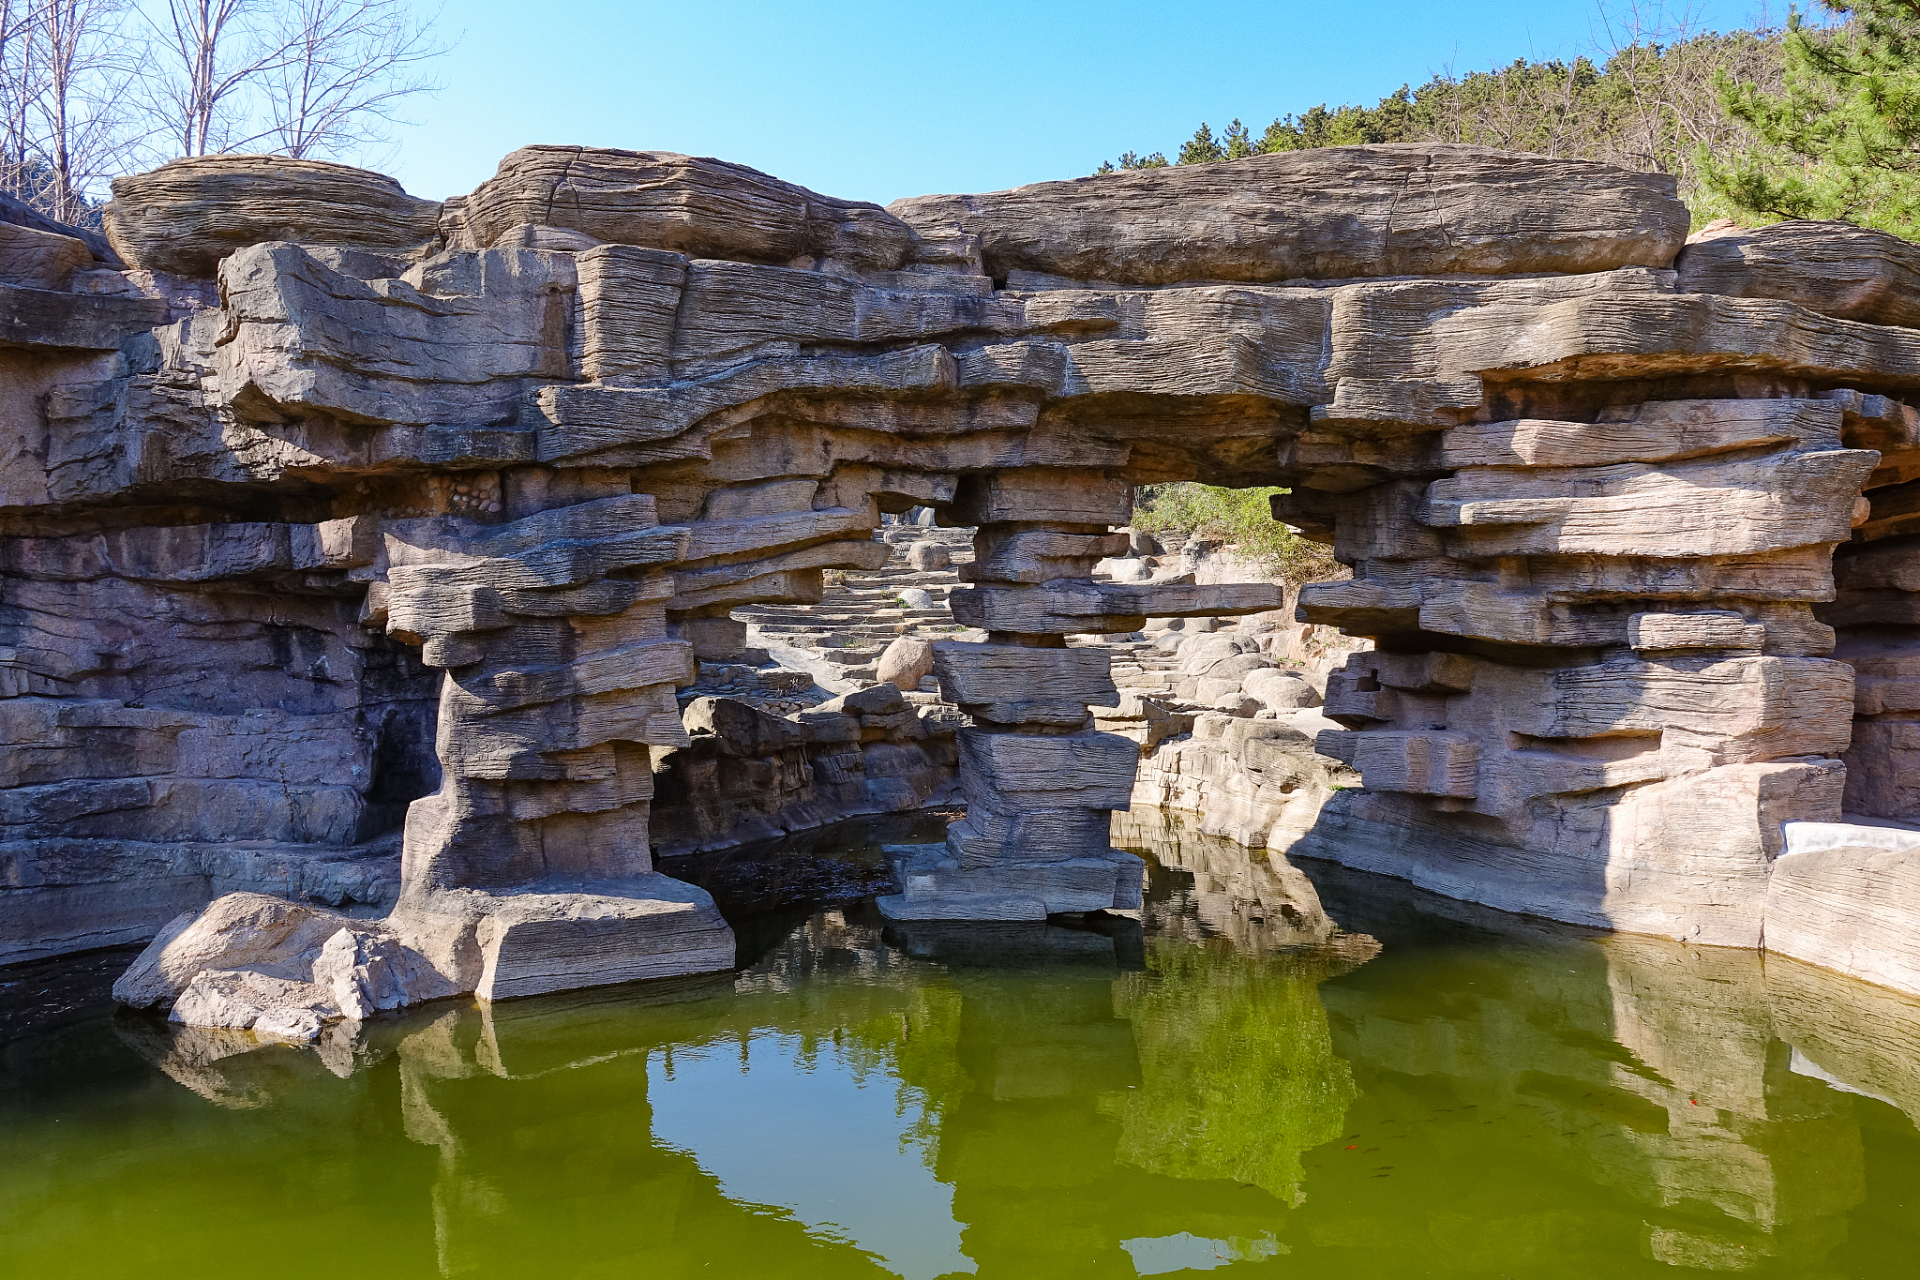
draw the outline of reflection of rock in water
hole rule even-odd
[[[1332,911],[1388,937],[1381,960],[1321,987],[1339,1056],[1351,1061],[1366,1103],[1348,1121],[1362,1147],[1377,1143],[1400,1171],[1432,1166],[1461,1170],[1460,1199],[1442,1213],[1428,1199],[1396,1207],[1386,1180],[1366,1220],[1325,1197],[1305,1207],[1309,1234],[1318,1242],[1364,1248],[1368,1239],[1424,1237],[1438,1265],[1479,1274],[1550,1267],[1564,1249],[1605,1246],[1677,1266],[1724,1272],[1783,1266],[1790,1275],[1822,1274],[1848,1233],[1846,1215],[1866,1194],[1860,1111],[1820,1080],[1912,1108],[1920,1097],[1920,1003],[1821,970],[1745,951],[1691,947],[1659,938],[1591,933],[1505,917],[1314,863],[1309,865]],[[1495,1124],[1521,1129],[1489,1152],[1512,1152],[1514,1138],[1532,1155],[1522,1169],[1486,1159],[1476,1135]],[[1619,1199],[1594,1196],[1595,1181],[1611,1187]],[[1396,955],[1418,953],[1419,966],[1396,964]]]
[[[1789,1064],[1792,1071],[1826,1080],[1846,1090],[1884,1101],[1920,1124],[1920,999],[1844,978],[1828,970],[1770,955],[1764,961],[1765,990],[1774,1033],[1793,1048]]]
[[[1370,940],[1347,934],[1328,915],[1312,882],[1277,851],[1253,850],[1220,837],[1203,834],[1195,821],[1179,812],[1142,807],[1114,814],[1114,843],[1148,859],[1150,868],[1188,873],[1192,883],[1156,876],[1144,913],[1150,932],[1159,937],[1188,939],[1225,938],[1251,952],[1332,944],[1361,961],[1372,954]]]
[[[1023,1275],[1082,1270],[1089,1259],[1131,1270],[1124,1238],[1266,1239],[1298,1195],[1300,1151],[1337,1136],[1354,1084],[1334,1054],[1316,984],[1353,963],[1322,943],[1336,934],[1305,883],[1276,859],[1274,866],[1235,872],[1224,860],[1210,873],[1246,887],[1246,902],[1289,905],[1312,926],[1240,933],[1294,951],[1243,958],[1222,929],[1179,915],[1212,903],[1196,893],[1156,909],[1178,937],[1146,945],[1138,922],[1119,917],[1018,925],[882,922],[866,904],[815,914],[737,980],[596,990],[485,1006],[462,1001],[366,1027],[358,1059],[394,1058],[404,1133],[440,1154],[430,1202],[442,1272],[498,1269],[539,1235],[520,1219],[546,1199],[526,1179],[563,1150],[602,1163],[608,1192],[737,1230],[736,1215],[762,1232],[793,1230],[792,1250],[833,1252],[831,1273],[859,1274],[872,1264],[761,1210],[734,1205],[689,1156],[646,1141],[609,1153],[605,1135],[651,1124],[645,1062],[715,1043],[790,1033],[900,1082],[905,1137],[923,1147],[938,1178],[950,1183],[967,1251],[983,1269]],[[172,1076],[205,1096],[267,1102],[290,1062],[321,1072],[319,1058],[280,1046],[220,1045],[202,1037],[196,1058],[172,1038],[155,1052]],[[609,1245],[606,1256],[642,1257],[684,1246],[665,1226]],[[582,1219],[628,1220],[611,1201]]]
[[[441,1274],[534,1274],[547,1270],[561,1250],[612,1272],[691,1271],[702,1261],[717,1274],[751,1274],[768,1256],[790,1259],[796,1275],[883,1276],[881,1269],[849,1243],[816,1236],[788,1215],[732,1201],[692,1154],[664,1146],[652,1138],[648,1064],[651,1057],[733,1031],[732,979],[590,992],[485,1006],[457,1005],[410,1022],[397,1042],[405,1133],[440,1152],[431,1200]],[[568,1195],[557,1202],[546,1180],[565,1169]]]
[[[1142,1169],[1177,1178],[1220,1179],[1258,1186],[1286,1203],[1298,1202],[1302,1152],[1337,1137],[1355,1090],[1349,1065],[1335,1056],[1318,986],[1325,979],[1352,966],[1345,958],[1324,950],[1243,958],[1216,947],[1197,947],[1158,940],[1149,950],[1147,970],[1117,983],[1115,1003],[1131,1020],[1141,1060],[1142,1089],[1112,1100],[1111,1112],[1122,1122],[1119,1158]]]
[[[1858,1123],[1843,1098],[1792,1073],[1775,1037],[1760,955],[1750,951],[1686,947],[1664,939],[1619,935],[1601,939],[1613,1005],[1612,1035],[1635,1059],[1612,1067],[1608,1084],[1649,1104],[1664,1124],[1622,1133],[1630,1158],[1600,1161],[1600,1168],[1623,1189],[1654,1201],[1659,1210],[1697,1214],[1709,1208],[1702,1225],[1650,1222],[1652,1255],[1673,1265],[1742,1270],[1768,1257],[1812,1265],[1845,1239],[1840,1215],[1865,1196]]]
[[[1131,962],[1102,934],[1040,926],[989,930],[914,926],[903,942],[946,965],[945,1000],[921,1002],[922,1018],[911,1026],[871,1022],[901,1076],[925,1098],[936,1175],[954,1186],[954,1211],[980,1273],[1024,1276],[1134,1270],[1121,1239],[1186,1236],[1264,1240],[1296,1198],[1299,1151],[1337,1134],[1352,1091],[1351,1077],[1332,1055],[1325,1015],[1314,996],[1314,984],[1343,962],[1322,952],[1239,960],[1230,945],[1153,941]]]
[[[1140,923],[1125,917],[1094,915],[1072,925],[1059,922],[994,922],[888,921],[886,936],[911,957],[959,969],[1022,970],[1039,968],[1086,973],[1109,977],[1142,964],[1142,933]]]
[[[236,1036],[185,1036],[130,1018],[115,1025],[178,1082],[219,1103],[258,1107],[247,1123],[351,1130],[400,1120],[431,1191],[420,1209],[445,1273],[537,1271],[562,1249],[633,1270],[765,1271],[770,1256],[792,1261],[793,1274],[881,1274],[862,1247],[747,1199],[694,1149],[671,1149],[652,1127],[675,1056],[718,1058],[725,1074],[766,1036],[884,1090],[904,1145],[950,1186],[964,1250],[985,1274],[1133,1273],[1133,1252],[1170,1241],[1237,1241],[1362,1274],[1558,1275],[1566,1258],[1612,1256],[1699,1270],[1837,1276],[1872,1231],[1894,1239],[1902,1226],[1862,1213],[1869,1151],[1905,1126],[1882,1103],[1920,1111],[1920,1003],[1782,959],[1528,922],[1314,862],[1305,894],[1292,868],[1184,837],[1160,853],[1181,882],[1149,912],[1157,934],[1143,941],[1129,921],[1106,927],[892,924],[862,905],[817,913],[738,979],[601,990],[484,1006],[463,1002],[375,1023],[329,1058]],[[1247,904],[1285,901],[1388,939],[1371,961],[1242,926]]]
[[[737,988],[743,992],[784,992],[798,989],[811,979],[856,977],[882,982],[906,966],[906,958],[882,939],[882,920],[869,902],[812,913],[764,951],[757,961],[737,978]]]
[[[313,1044],[294,1044],[235,1029],[183,1027],[138,1014],[124,1014],[114,1020],[115,1031],[128,1046],[176,1082],[214,1103],[233,1109],[259,1109],[300,1093],[323,1073],[346,1079],[378,1058],[379,1053],[362,1038],[358,1024],[338,1023],[328,1026]]]

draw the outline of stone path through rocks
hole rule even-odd
[[[821,602],[812,604],[742,606],[733,615],[748,624],[748,644],[765,649],[785,667],[808,670],[822,687],[838,694],[875,683],[878,657],[900,635],[915,635],[927,638],[984,639],[984,635],[956,625],[948,607],[948,593],[960,581],[951,566],[972,561],[972,529],[901,524],[884,526],[876,536],[894,549],[885,565],[873,571],[830,571]],[[943,568],[917,568],[909,562],[909,550],[922,543],[945,550],[949,564]],[[924,692],[937,690],[931,679],[921,682]]]

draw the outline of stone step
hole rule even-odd
[[[824,652],[842,649],[853,650],[872,650],[877,652],[897,638],[900,633],[891,630],[877,633],[864,631],[843,631],[827,634],[814,646]]]
[[[904,586],[899,588],[854,588],[835,593],[834,600],[879,601],[896,599],[902,590],[916,589],[910,586]],[[930,595],[939,594],[939,589],[918,588],[930,591]],[[827,598],[824,594],[822,604],[827,603]]]
[[[829,649],[820,650],[822,659],[834,666],[852,667],[871,666],[881,654],[879,649]]]
[[[955,580],[958,576],[953,566],[936,569],[917,569],[903,559],[889,562],[875,569],[851,569],[841,571],[844,579],[868,579],[885,576],[895,577],[912,576],[936,580]]]

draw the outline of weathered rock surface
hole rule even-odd
[[[105,219],[108,238],[127,266],[199,277],[211,276],[221,259],[242,248],[275,240],[403,254],[428,244],[437,234],[440,204],[408,196],[396,181],[383,175],[330,162],[247,155],[211,155],[175,160],[152,172],[115,180]]]
[[[503,894],[458,890],[411,900],[385,920],[365,920],[251,893],[227,894],[195,916],[181,916],[156,938],[114,986],[115,998],[135,1007],[169,1007],[169,1020],[194,1027],[252,1031],[264,1036],[311,1041],[328,1024],[469,992],[487,1001],[732,967],[734,939],[705,890],[651,873],[591,882],[550,881]]]
[[[64,287],[75,270],[94,265],[94,253],[86,243],[75,237],[0,221],[0,282],[41,290],[52,290]]]
[[[459,992],[459,983],[441,974],[382,922],[360,919],[266,895],[242,892],[220,897],[200,913],[180,916],[161,932],[114,985],[114,997],[129,1006],[170,1008],[170,1020],[195,1027],[253,1031],[260,1035],[311,1041],[326,1023],[342,1018],[361,1020],[375,1012]]]
[[[363,171],[245,157],[187,161],[121,183],[111,221],[131,271],[78,263],[52,288],[0,282],[0,743],[0,934],[18,955],[142,938],[218,893],[246,889],[391,910],[378,935],[350,927],[317,976],[210,959],[199,970],[311,984],[341,1016],[445,984],[494,995],[725,965],[724,924],[652,868],[656,842],[692,850],[852,804],[878,809],[967,796],[946,845],[901,852],[896,917],[994,918],[1135,907],[1140,865],[1110,842],[1111,813],[1137,799],[1205,807],[1216,830],[1400,874],[1458,896],[1569,920],[1751,946],[1765,937],[1782,821],[1915,817],[1909,655],[1920,651],[1920,347],[1902,249],[1831,226],[1754,233],[1748,250],[1702,240],[1670,271],[1687,220],[1666,179],[1578,163],[1443,146],[1342,148],[877,207],[827,199],[738,166],[660,154],[531,147],[473,195],[437,207]],[[735,609],[821,601],[829,572],[881,567],[880,520],[915,510],[975,533],[946,624],[978,628],[931,645],[934,674],[966,727],[881,685],[790,717],[682,706],[678,690],[749,647]],[[1286,487],[1275,514],[1332,546],[1352,577],[1299,592],[1303,623],[1375,642],[1320,688],[1289,673],[1303,654],[1220,620],[1273,613],[1283,593],[1165,560],[1128,534],[1134,485],[1182,479]],[[1176,670],[1123,698],[1105,642],[1184,619]],[[210,978],[206,1005],[229,1023],[284,1016],[289,992]],[[867,669],[901,630],[820,648],[819,664]]]
[[[444,225],[452,246],[473,249],[494,246],[508,229],[527,224],[568,229],[604,242],[669,250],[692,257],[787,265],[801,258],[834,261],[856,270],[894,270],[907,261],[918,239],[906,225],[874,205],[825,197],[741,165],[665,152],[635,152],[600,148],[532,146],[507,155],[496,174],[469,195],[447,203]]]
[[[923,679],[932,673],[934,664],[932,642],[918,637],[904,636],[892,642],[882,654],[876,666],[876,678],[883,683],[889,683],[901,689],[916,689]]]
[[[120,261],[104,237],[99,232],[62,223],[41,213],[30,205],[12,196],[0,195],[0,224],[33,230],[66,238],[76,239],[88,246],[97,262],[116,271],[124,270],[126,264]]]
[[[769,715],[733,698],[701,697],[688,704],[684,717],[691,745],[672,754],[655,787],[650,835],[657,856],[669,856],[727,848],[860,815],[903,812],[957,800],[953,709],[909,706],[891,685],[881,685],[784,717]]]
[[[1920,246],[1890,234],[1837,221],[1790,220],[1760,228],[1714,224],[1689,240],[1675,263],[1680,287],[1686,291],[1791,301],[1828,316],[1877,324],[1920,328]]]
[[[197,1028],[253,1032],[261,1038],[303,1041],[316,1039],[325,1024],[341,1016],[329,993],[317,984],[272,976],[252,970],[204,970],[197,974],[175,1003],[169,1020]]]
[[[337,913],[261,894],[237,893],[223,896],[198,915],[179,916],[155,938],[114,985],[114,998],[132,1007],[171,1007],[201,971],[250,969],[276,977],[305,980],[328,940],[336,933],[356,927]]]
[[[1343,788],[1359,786],[1360,778],[1352,769],[1316,750],[1318,735],[1336,726],[1312,708],[1279,712],[1271,718],[1233,716],[1219,712],[1204,712],[1192,718],[1190,734],[1167,740],[1143,757],[1133,790],[1134,807],[1152,806],[1198,814],[1198,830],[1204,835],[1222,837],[1249,848],[1286,848],[1315,827],[1323,807]]]
[[[1796,821],[1786,826],[1786,847],[1774,864],[1767,884],[1766,949],[1882,985],[1908,991],[1920,990],[1920,830]]]
[[[948,567],[951,561],[950,552],[944,544],[929,541],[916,543],[908,549],[908,563],[917,570],[938,570]]]
[[[1625,266],[1667,267],[1681,247],[1689,217],[1666,176],[1624,173],[1589,163],[1445,145],[1391,144],[1281,152],[1231,162],[1107,174],[980,195],[924,196],[895,202],[889,210],[922,233],[956,230],[979,237],[987,271],[999,280],[1016,271],[1129,285],[1157,285],[1204,280],[1258,282],[1391,276],[1603,271]]]

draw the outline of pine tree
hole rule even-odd
[[[1744,212],[1786,218],[1838,218],[1920,240],[1920,0],[1820,0],[1825,8],[1848,21],[1829,30],[1809,26],[1797,11],[1790,16],[1785,42],[1785,81],[1780,93],[1766,93],[1721,74],[1716,87],[1727,111],[1749,126],[1759,141],[1750,149],[1723,162],[1704,152],[1699,159],[1705,184]]]
[[[1157,151],[1144,155],[1128,150],[1120,156],[1117,162],[1103,162],[1095,172],[1101,174],[1125,171],[1151,169],[1169,167],[1169,162],[1162,152]]]
[[[1227,152],[1214,137],[1208,123],[1202,122],[1192,139],[1182,145],[1174,164],[1183,165],[1211,162],[1227,158]]]

